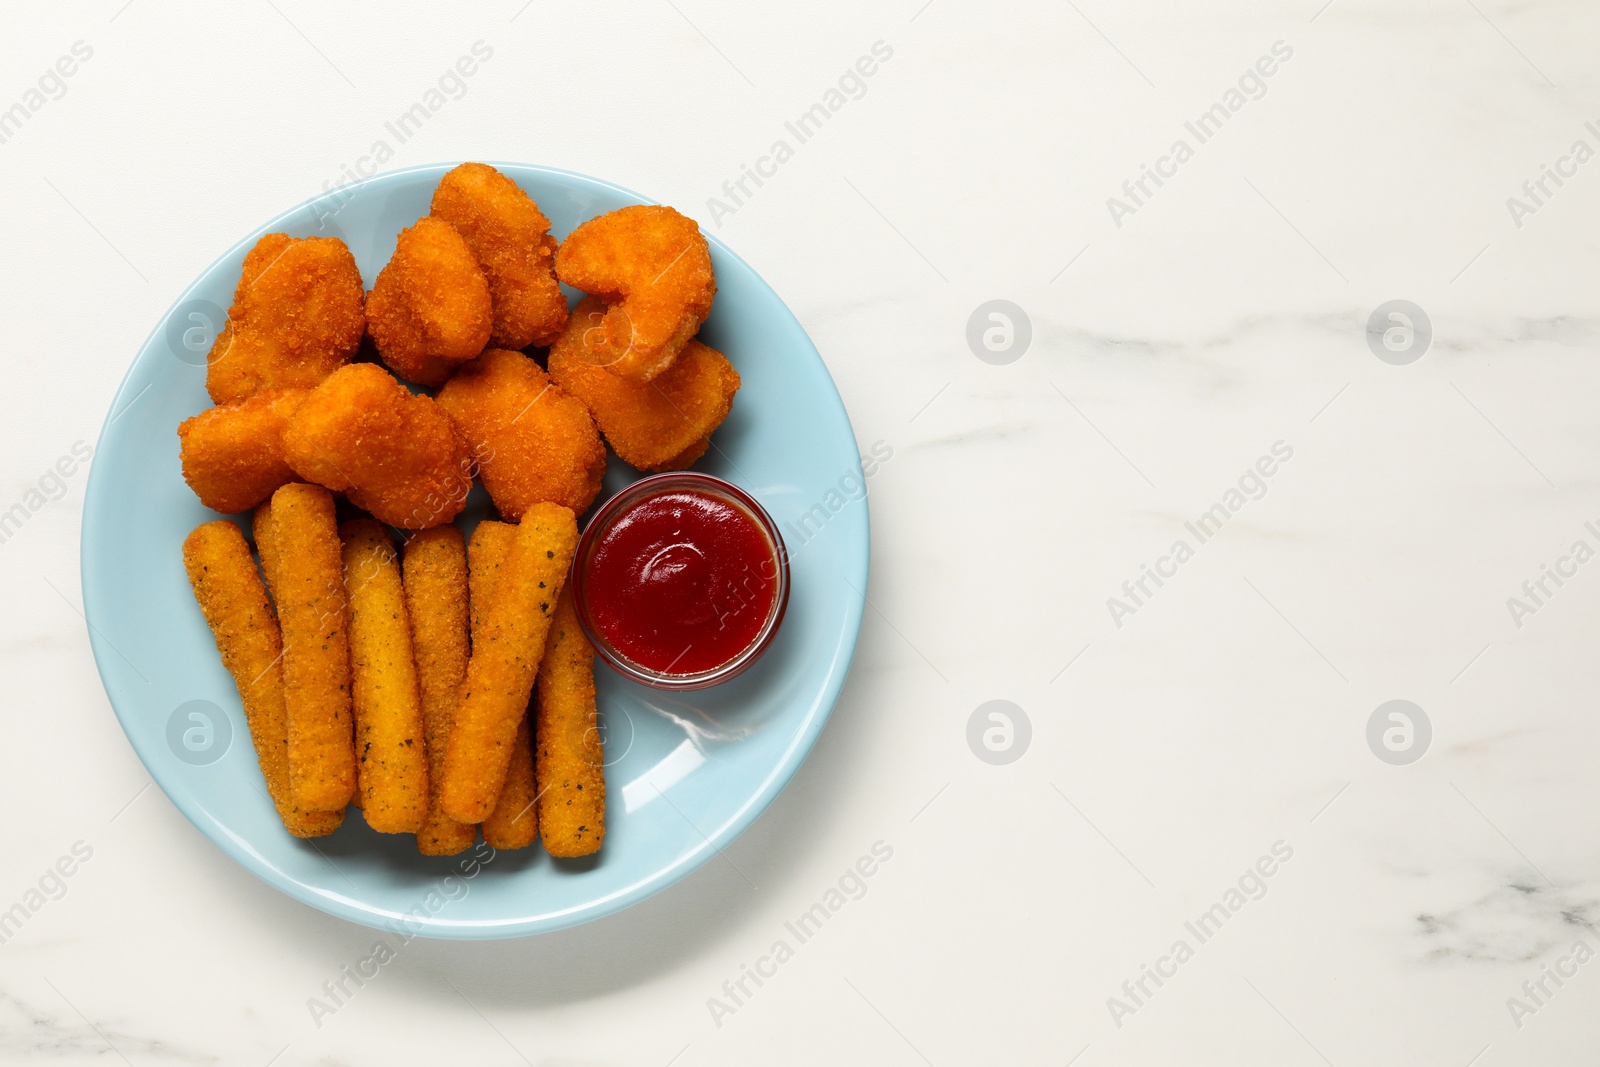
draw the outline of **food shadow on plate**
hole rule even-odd
[[[757,662],[735,678],[708,689],[677,692],[653,689],[609,672],[602,661],[597,664],[597,671],[608,671],[606,689],[615,695],[614,706],[647,710],[675,725],[698,745],[736,742],[758,731],[768,718],[781,714],[791,691],[801,684],[798,640],[784,637],[789,619]],[[797,612],[793,602],[789,613]]]
[[[468,976],[466,990],[475,1002],[507,1011],[579,1003],[645,984],[698,959],[711,958],[751,942],[750,920],[762,907],[768,887],[790,886],[819,863],[818,850],[851,801],[833,785],[847,763],[874,758],[863,736],[872,719],[859,711],[869,700],[852,674],[838,703],[846,713],[821,737],[816,750],[759,821],[729,847],[730,855],[702,866],[677,883],[627,909],[598,920],[536,936],[484,941],[458,941],[419,937],[407,943],[408,966],[385,981],[427,997],[450,991],[445,978]],[[262,893],[267,907],[282,905],[286,920],[280,928],[304,942],[304,952],[319,960],[332,950],[370,948],[371,930],[293,903],[249,879],[243,881]],[[556,875],[580,876],[605,862],[605,851],[584,860],[552,860],[536,845],[528,849],[497,853],[494,863],[502,873],[545,862]],[[412,856],[395,862],[434,883],[475,850],[440,859],[418,856],[409,837],[394,835],[393,841],[378,841],[380,851],[412,849]],[[343,840],[325,859],[343,864],[348,847],[360,857],[373,849],[373,834],[352,811],[348,827],[324,842]]]
[[[342,875],[346,871],[369,873],[380,868],[389,876],[414,876],[416,886],[437,882],[442,876],[458,873],[463,860],[489,855],[487,845],[480,839],[463,851],[451,856],[427,856],[418,851],[414,835],[407,833],[379,833],[368,826],[359,810],[351,807],[339,829],[330,835],[310,841],[296,841],[297,847],[313,852]],[[532,845],[514,850],[494,850],[492,862],[496,869],[513,875],[549,861],[546,851],[535,841]]]
[[[712,434],[710,447],[704,457],[690,468],[712,474],[733,482],[754,494],[762,487],[749,484],[749,476],[739,469],[730,457],[746,448],[745,440],[756,430],[756,416],[747,410],[749,405],[739,405],[736,400],[728,415]]]
[[[604,852],[603,847],[601,851],[587,856],[561,858],[551,857],[552,870],[559,876],[568,875],[580,875],[594,870],[604,862]]]
[[[777,796],[762,818],[726,850],[728,854],[703,865],[677,883],[623,911],[594,921],[532,937],[480,942],[417,939],[408,969],[395,972],[395,983],[414,986],[418,995],[435,996],[449,975],[471,975],[464,989],[478,1004],[511,1011],[584,1002],[647,983],[697,960],[711,959],[769,942],[768,931],[752,924],[773,888],[799,885],[805,872],[828,871],[819,853],[829,833],[847,813],[848,797],[834,786],[840,771],[837,760],[871,759],[871,749],[858,734],[872,722],[869,716],[856,714],[845,736],[822,735],[815,758],[803,764],[789,787]],[[552,868],[564,872],[573,861],[557,861]]]

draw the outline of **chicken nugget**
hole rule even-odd
[[[513,350],[491,349],[475,360],[461,367],[439,391],[436,404],[452,419],[479,462],[481,479],[502,516],[515,523],[532,503],[553,502],[580,513],[590,505],[600,490],[606,463],[606,451],[587,409],[552,382],[549,375],[531,358]]]
[[[450,223],[429,215],[399,234],[394,255],[377,277],[367,305],[367,329],[384,363],[403,378],[427,386],[439,386],[457,363],[477,357],[490,341],[492,309],[488,280],[465,239]]]
[[[268,499],[275,489],[297,478],[284,459],[282,432],[289,418],[309,393],[307,389],[268,391],[231,404],[214,407],[184,421],[178,428],[183,478],[207,508],[229,514],[245,511]]]
[[[531,724],[526,713],[518,723],[505,780],[493,809],[480,825],[485,842],[497,849],[513,849],[529,846],[539,836],[534,778]],[[479,645],[488,645],[484,629],[486,606],[517,532],[516,525],[486,520],[475,528],[468,550],[470,574],[472,636]]]
[[[400,564],[388,530],[374,519],[356,519],[339,526],[349,615],[349,643],[359,791],[363,814],[373,830],[386,833],[418,832],[427,818],[429,790],[424,727],[408,611],[403,592]]]
[[[536,751],[535,782],[538,798],[540,833],[551,856],[574,858],[598,852],[604,839],[606,790],[601,739],[598,727],[594,673],[594,651],[579,625],[569,588],[562,590],[536,681]]]
[[[333,491],[345,493],[351,502],[385,523],[405,529],[423,529],[451,521],[463,507],[472,482],[472,468],[463,439],[452,421],[426,395],[413,395],[382,367],[368,363],[343,367],[309,395],[294,414],[284,432],[285,457],[299,476]]]
[[[516,349],[549,345],[565,326],[569,309],[554,272],[555,241],[548,234],[550,223],[532,199],[515,182],[490,165],[466,162],[445,175],[432,197],[431,214],[452,224],[466,241],[487,277],[492,301],[492,327],[489,345],[495,348]]]
[[[216,641],[224,667],[230,672],[240,695],[252,741],[271,800],[286,828],[295,836],[304,838],[328,835],[342,823],[342,810],[310,811],[293,802],[290,789],[286,714],[281,664],[281,635],[242,533],[234,523],[220,519],[197,527],[183,543],[184,563],[196,597]]]
[[[693,220],[666,206],[625,207],[582,223],[561,243],[555,259],[559,280],[587,293],[604,298],[610,306],[584,351],[587,356],[620,377],[646,383],[670,366],[710,313],[716,289],[708,243]]]
[[[291,794],[296,804],[315,811],[343,810],[356,786],[356,760],[353,740],[346,599],[341,548],[337,533],[334,500],[325,488],[292,482],[274,493],[270,510],[271,575],[282,634],[288,758]]]
[[[574,512],[555,504],[543,503],[530,506],[517,528],[517,533],[483,613],[484,640],[473,648],[447,751],[441,793],[444,812],[461,822],[480,822],[491,813],[505,784],[519,722],[524,722],[537,668],[542,657],[557,598],[567,576],[578,536]]]
[[[708,449],[710,444],[710,437],[705,437],[694,445],[666,461],[658,469],[664,471],[671,471],[687,469],[700,459]]]
[[[671,366],[647,383],[635,383],[594,364],[584,353],[585,338],[597,329],[606,312],[602,301],[588,296],[574,310],[569,326],[549,351],[549,375],[561,387],[586,406],[618,457],[642,471],[666,471],[687,468],[706,451],[711,434],[728,415],[741,377],[722,353],[691,339]]]
[[[247,256],[226,325],[217,337],[208,357],[207,388],[214,403],[226,405],[263,391],[292,388],[310,389],[356,355],[365,325],[362,281],[354,258],[345,243],[336,238],[315,237],[299,239],[280,233],[264,235]]]

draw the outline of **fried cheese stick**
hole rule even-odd
[[[267,590],[275,607],[280,597],[279,582],[277,575],[278,555],[273,534],[271,502],[270,497],[254,509],[252,515],[252,532],[260,559],[262,576]],[[361,805],[359,790],[354,790],[348,805],[359,810]]]
[[[271,496],[252,511],[252,534],[261,563],[261,572],[264,579],[266,589],[275,605],[279,596],[278,581],[276,574],[277,556],[272,524]]]
[[[561,592],[536,682],[536,756],[535,773],[540,829],[546,850],[555,857],[587,856],[601,849],[605,828],[605,785],[602,747],[597,721],[593,648],[581,630],[569,587]]]
[[[342,823],[343,811],[309,811],[295,804],[290,796],[284,692],[280,666],[281,636],[243,535],[233,522],[221,520],[200,525],[186,538],[183,548],[185,567],[198,602],[214,636],[223,664],[235,680],[267,790],[283,823],[293,836],[306,838],[328,835]]]
[[[524,718],[560,589],[564,585],[578,536],[574,512],[557,504],[539,503],[526,510],[483,615],[483,642],[472,650],[460,704],[447,749],[442,795],[444,812],[461,822],[480,822],[489,816],[505,783],[519,721]]]
[[[497,849],[514,849],[531,845],[538,835],[537,808],[535,804],[532,733],[526,713],[518,723],[505,780],[493,809],[481,825],[485,842]],[[469,548],[472,630],[474,639],[481,644],[486,640],[483,629],[485,609],[502,566],[516,537],[516,525],[485,520],[475,529]]]
[[[283,641],[283,670],[288,727],[288,754],[291,794],[297,804],[316,811],[342,810],[349,802],[356,785],[356,762],[353,742],[349,658],[343,566],[332,495],[324,488],[293,482],[274,492],[270,510],[271,546],[276,562],[271,568]]]
[[[518,721],[505,780],[493,809],[481,825],[484,842],[497,849],[507,850],[527,847],[535,842],[539,835],[538,808],[536,802],[532,727],[526,712]]]
[[[339,528],[349,609],[349,645],[359,789],[364,817],[373,829],[385,833],[414,833],[421,829],[428,812],[428,770],[423,720],[409,619],[403,592],[400,564],[387,528],[372,518],[348,521]]]
[[[403,551],[403,587],[411,630],[427,748],[429,783],[427,816],[416,836],[419,853],[435,856],[456,855],[471,846],[477,837],[476,827],[453,820],[440,808],[439,787],[443,772],[445,752],[468,659],[468,558],[463,535],[451,524],[417,532],[406,541]]]

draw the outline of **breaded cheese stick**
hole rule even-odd
[[[451,524],[418,532],[405,541],[402,556],[403,588],[411,630],[426,741],[429,781],[427,817],[416,835],[419,853],[435,856],[456,855],[471,846],[476,838],[476,827],[448,818],[439,805],[439,782],[442,776],[446,747],[468,659],[468,559],[463,535]]]
[[[598,729],[594,675],[594,652],[579,624],[569,587],[561,592],[536,682],[536,759],[535,772],[540,828],[546,850],[555,857],[578,857],[598,852],[603,842],[605,826],[605,786],[602,746]]]
[[[277,580],[275,573],[277,565],[277,557],[272,525],[271,499],[270,497],[255,508],[252,513],[252,534],[261,564],[261,571],[267,591],[275,605],[278,597]]]
[[[294,804],[290,796],[284,695],[280,666],[281,638],[247,544],[236,524],[221,519],[201,525],[188,536],[183,547],[185,567],[198,602],[217,643],[223,665],[233,677],[242,702],[252,740],[271,799],[286,828],[298,838],[318,837],[332,832],[342,823],[343,811],[308,811]]]
[[[490,814],[506,780],[519,720],[524,718],[560,589],[564,585],[578,536],[574,513],[559,505],[542,503],[531,506],[524,514],[483,614],[483,641],[471,651],[462,697],[447,749],[442,795],[444,811],[461,822],[480,822]]]
[[[416,833],[426,820],[428,805],[428,770],[423,721],[409,619],[402,587],[401,567],[388,529],[372,518],[348,521],[339,528],[349,609],[349,642],[359,792],[364,816],[372,829],[386,833]]]
[[[291,793],[296,803],[312,810],[340,810],[348,804],[356,785],[356,762],[353,742],[349,658],[343,566],[332,495],[324,488],[293,482],[277,490],[272,498],[270,525],[275,589],[283,643],[283,669],[288,726],[288,751]]]
[[[254,509],[252,515],[252,532],[260,562],[260,570],[275,611],[280,597],[277,569],[279,565],[272,523],[271,498],[269,497]],[[359,810],[360,800],[358,792],[353,792],[349,804]]]
[[[252,533],[260,560],[260,570],[275,611],[280,598],[279,557],[277,552],[272,519],[271,496],[254,509],[252,515]],[[360,809],[359,793],[353,791],[349,805]]]
[[[260,559],[262,577],[275,608],[280,598],[279,584],[280,580],[277,575],[279,560],[273,531],[271,501],[270,497],[254,509],[252,515],[252,533]],[[359,791],[352,793],[349,806],[360,809]]]
[[[493,809],[480,826],[484,841],[495,849],[508,850],[528,847],[539,838],[538,806],[536,800],[532,728],[526,711],[518,721],[505,779]]]
[[[484,610],[488,597],[516,537],[517,525],[510,523],[483,519],[475,528],[467,548],[471,638],[475,644],[484,642]]]
[[[536,839],[538,830],[533,779],[532,733],[525,714],[518,725],[505,780],[493,809],[481,825],[485,842],[497,849],[514,849],[528,846]],[[474,639],[480,643],[485,640],[483,630],[484,608],[515,538],[517,526],[503,522],[483,521],[475,530],[468,550],[471,594],[471,611]]]

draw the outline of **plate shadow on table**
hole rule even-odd
[[[684,820],[645,801],[614,820],[615,861],[586,872],[556,865],[540,848],[496,855],[458,919],[507,924],[559,909],[552,924],[652,890],[693,863],[705,865],[653,899],[568,931],[502,942],[409,940],[379,985],[398,989],[415,982],[421,997],[452,996],[446,977],[486,1003],[531,1004],[577,1000],[681,970],[684,960],[733,958],[770,944],[772,909],[754,906],[764,896],[785,899],[833,860],[839,837],[863,820],[858,786],[885,755],[880,717],[853,714],[851,700],[882,689],[845,681],[837,724],[817,735],[851,655],[861,617],[860,601],[838,583],[840,572],[865,575],[868,540],[864,513],[813,535],[796,533],[789,547],[797,581],[785,633],[750,674],[689,705],[613,690],[601,713],[640,728],[633,760],[619,743],[619,781],[674,798]],[[245,724],[172,548],[204,515],[180,476],[172,427],[205,405],[201,368],[174,347],[170,327],[185,323],[180,302],[141,350],[119,396],[129,397],[107,421],[84,504],[84,602],[92,630],[137,653],[142,678],[130,676],[109,647],[97,647],[106,688],[125,731],[158,783],[200,832],[267,883],[240,876],[220,854],[174,891],[210,898],[223,915],[230,908],[322,980],[370,955],[381,932],[319,913],[395,914],[458,868],[451,860],[419,858],[410,837],[375,835],[355,812],[336,836],[302,844],[280,835],[268,801],[250,763]],[[798,514],[856,466],[856,443],[826,367],[777,294],[712,237],[722,295],[703,336],[739,362],[745,387],[702,465],[758,491],[776,516]],[[348,237],[369,285],[403,227],[424,213],[445,164],[388,172],[338,196],[336,220],[302,206],[261,228],[304,233],[322,228]],[[230,712],[235,746],[209,769],[174,760],[161,726],[177,701],[204,695]],[[639,198],[594,179],[510,163],[504,167],[561,206],[559,228]],[[234,290],[245,243],[207,268],[187,295],[220,311]],[[675,780],[645,775],[681,749],[686,734],[707,759]],[[700,831],[758,822],[720,856],[698,846]],[[464,531],[490,511],[481,485],[458,523]],[[784,791],[801,749],[793,742],[817,736],[816,751]],[[605,480],[610,491],[636,476],[612,459]],[[280,898],[270,884],[311,907]],[[754,818],[782,789],[769,814]]]
[[[871,728],[867,708],[858,704],[861,686],[848,678],[828,726],[807,761],[762,817],[731,846],[668,889],[616,914],[572,928],[534,936],[496,941],[449,941],[418,937],[407,942],[377,982],[424,997],[455,996],[445,978],[461,986],[474,1004],[511,1010],[575,1002],[620,991],[670,972],[700,954],[727,954],[735,970],[740,958],[765,949],[781,931],[746,927],[762,899],[790,883],[813,862],[829,827],[849,817],[846,797],[833,783],[867,774],[875,757],[865,739]],[[347,962],[369,954],[376,937],[395,938],[300,905],[252,878],[241,877],[238,884],[251,887],[248,908],[284,912],[280,926],[304,958],[326,960],[330,975]],[[497,855],[502,870],[546,863],[579,874],[583,861],[556,861],[537,847]],[[355,826],[348,849],[370,849],[374,834]],[[245,873],[229,862],[216,865],[230,877]],[[321,845],[336,865],[344,852]],[[395,837],[392,844],[410,846],[409,838]],[[479,877],[493,877],[492,866]]]

